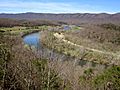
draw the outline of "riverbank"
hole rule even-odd
[[[51,32],[44,32],[41,37],[41,40],[44,45],[52,49],[56,50],[61,53],[63,53],[70,56],[79,58],[80,59],[81,59],[94,62],[97,63],[110,65],[112,64],[116,65],[120,65],[119,59],[119,55],[118,57],[117,54],[110,53],[94,49],[90,48],[89,48],[75,44],[69,41],[65,40],[65,36],[63,34]],[[58,37],[56,36],[59,35]]]

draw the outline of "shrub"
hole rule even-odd
[[[4,45],[0,44],[0,87],[2,85],[3,87],[5,80],[6,73],[7,71],[6,72],[7,67],[7,63],[9,59],[10,61],[10,53],[8,48]]]
[[[34,63],[37,68],[39,75],[39,77],[41,85],[41,90],[59,90],[61,86],[62,82],[62,81],[58,75],[58,73],[57,73],[53,70],[50,69],[52,68],[49,68],[47,63],[48,61],[44,59],[40,60],[38,60],[34,62]]]
[[[112,67],[107,70],[102,74],[97,76],[93,81],[96,88],[102,88],[100,89],[107,88],[104,90],[109,90],[107,89],[114,90],[120,90],[120,66],[114,66]]]

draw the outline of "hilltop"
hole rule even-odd
[[[99,23],[109,23],[120,24],[120,13],[113,14],[101,13],[97,14],[89,13],[72,13],[60,14],[44,13],[34,13],[28,12],[30,13],[24,13],[12,14],[2,13],[0,14],[0,18],[6,18],[13,19],[24,20],[22,19],[29,20],[48,20],[61,21],[66,22],[70,24],[75,24],[90,23],[94,24]]]

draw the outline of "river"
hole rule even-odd
[[[36,33],[29,34],[23,37],[23,39],[24,43],[30,46],[35,46],[33,47],[37,48],[36,53],[35,51],[36,55],[39,55],[37,56],[41,57],[52,60],[59,60],[63,61],[67,60],[72,61],[74,62],[76,59],[76,65],[80,65],[82,69],[83,68],[87,68],[85,67],[89,68],[93,68],[98,70],[101,69],[102,70],[106,68],[106,65],[103,65],[87,61],[78,59],[73,57],[68,56],[57,52],[53,50],[51,50],[45,47],[40,44],[41,43],[40,40],[40,32],[34,32]]]

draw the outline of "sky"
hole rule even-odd
[[[120,0],[0,0],[0,13],[23,13],[27,12],[44,13],[112,13],[110,14],[115,13],[119,13],[120,11]]]

